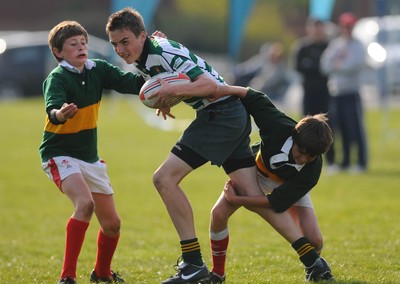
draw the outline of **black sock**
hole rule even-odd
[[[180,241],[183,260],[184,262],[194,264],[200,266],[204,265],[203,264],[202,256],[201,254],[200,245],[197,238],[187,240]]]
[[[299,256],[299,258],[303,264],[307,267],[308,267],[312,266],[319,257],[315,249],[311,244],[307,238],[303,237],[299,238],[299,239],[292,243],[292,247],[295,249]]]

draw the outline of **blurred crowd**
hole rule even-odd
[[[265,43],[261,47],[258,54],[234,67],[234,85],[248,86],[266,93],[275,103],[280,103],[284,100],[291,85],[300,82],[301,88],[301,110],[303,116],[321,113],[328,113],[329,123],[334,132],[334,143],[326,155],[326,172],[331,175],[341,171],[347,171],[351,173],[362,173],[367,170],[368,164],[367,137],[364,124],[362,100],[360,96],[361,76],[365,63],[366,51],[362,43],[352,36],[352,31],[357,21],[356,15],[345,11],[337,20],[337,24],[332,30],[332,23],[313,18],[309,18],[305,24],[306,35],[295,42],[291,48],[290,52],[285,52],[284,47],[280,42]]]

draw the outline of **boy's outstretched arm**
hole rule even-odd
[[[211,101],[212,101],[216,100],[224,96],[230,95],[234,95],[240,98],[244,98],[247,94],[248,89],[244,87],[239,86],[225,85],[218,85],[214,93],[207,98]]]

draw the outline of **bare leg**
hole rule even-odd
[[[322,234],[320,230],[315,212],[313,208],[294,206],[289,209],[290,213],[296,222],[297,225],[303,234],[311,243],[315,248],[318,253],[320,254],[323,247],[323,239]]]
[[[181,240],[185,240],[195,238],[196,234],[194,224],[193,210],[189,201],[183,190],[180,188],[179,184],[184,177],[192,171],[192,168],[183,161],[173,154],[171,153],[163,164],[158,168],[153,177],[153,182],[157,190],[165,205],[169,215]]]
[[[94,201],[91,193],[89,188],[83,178],[81,174],[72,174],[65,179],[62,183],[62,189],[65,194],[72,202],[75,208],[72,218],[81,221],[89,223],[93,214],[94,210]]]
[[[210,224],[210,231],[213,232],[220,232],[226,229],[228,225],[228,221],[230,217],[239,207],[235,206],[234,206],[227,201],[224,196],[224,193],[222,192],[219,198],[215,204],[212,209]]]
[[[300,229],[296,225],[288,212],[277,213],[271,208],[253,207],[255,208],[246,208],[258,214],[279,232],[290,244],[302,236]],[[260,189],[257,181],[256,170],[255,166],[250,168],[246,168],[240,169],[230,174],[230,177],[233,182],[238,193],[242,195],[264,195]],[[224,197],[223,192],[220,197],[212,209],[210,225],[210,232],[220,232],[227,228],[229,217],[239,208],[230,204]]]
[[[118,214],[116,209],[113,195],[108,195],[96,193],[92,193],[93,197],[95,201],[95,213],[102,229],[103,233],[108,237],[115,237],[119,235],[121,222]]]

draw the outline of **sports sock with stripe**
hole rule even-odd
[[[319,256],[314,248],[306,237],[302,237],[300,238],[294,242],[292,244],[293,249],[295,249],[299,256],[300,261],[306,266],[304,267],[308,267],[312,266],[319,257]]]
[[[227,227],[226,229],[220,232],[216,233],[214,232],[210,232],[210,243],[212,254],[212,272],[220,276],[224,276],[225,272],[226,254],[229,242],[229,232]]]
[[[201,252],[200,245],[197,238],[193,238],[195,239],[184,240],[180,241],[181,248],[183,261],[187,263],[194,264],[200,266],[204,265],[203,264],[202,256]]]

